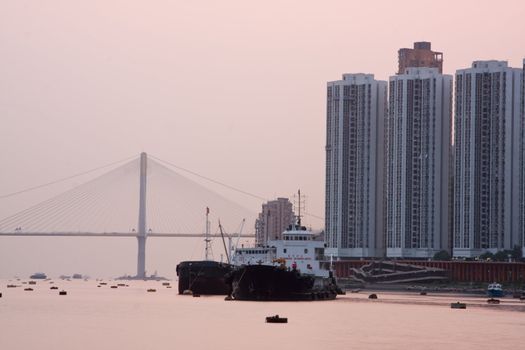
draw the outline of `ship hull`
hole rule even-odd
[[[290,270],[275,266],[261,265],[245,265],[237,268],[230,276],[229,280],[232,290],[232,297],[236,300],[267,301],[300,301],[323,300],[330,300],[335,299],[339,290],[333,278],[308,275],[302,274],[296,270]]]
[[[503,297],[504,295],[503,290],[501,289],[490,289],[487,291],[487,295],[492,298],[496,298]]]
[[[194,294],[211,295],[225,295],[229,294],[231,286],[226,281],[226,276],[233,271],[233,266],[228,264],[212,261],[184,261],[177,265],[176,269],[179,281],[178,282],[178,293],[182,295],[184,291],[189,290]]]

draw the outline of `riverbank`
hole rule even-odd
[[[417,292],[425,291],[427,292],[442,293],[467,294],[483,296],[486,295],[487,283],[464,283],[450,282],[428,283],[411,284],[395,283],[357,283],[351,280],[353,279],[340,278],[338,280],[338,285],[344,290],[348,292],[355,290],[384,291],[391,291],[398,292],[402,291]],[[525,292],[525,286],[522,284],[507,284],[503,286],[505,295],[510,296],[517,292]]]

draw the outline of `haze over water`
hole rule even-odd
[[[22,287],[5,289],[6,284],[13,283],[28,287],[19,281],[0,280],[0,289],[3,293],[0,303],[0,349],[34,349],[45,350],[68,349],[88,350],[123,349],[251,349],[445,349],[512,349],[523,343],[525,331],[525,302],[504,298],[501,306],[486,306],[484,297],[449,295],[421,295],[404,293],[378,293],[379,300],[367,300],[368,293],[348,294],[333,301],[311,302],[227,302],[222,295],[196,298],[176,295],[176,284],[169,290],[158,282],[130,281],[128,287],[110,288],[113,282],[99,288],[96,281],[55,281],[55,285],[68,291],[68,296],[59,296],[58,291],[48,289],[52,284],[46,281],[38,281],[33,292],[25,292]],[[264,317],[276,314],[289,318],[289,324],[265,324]],[[457,300],[466,301],[468,306],[466,310],[452,310],[448,304]],[[157,293],[145,292],[150,287],[157,288]]]

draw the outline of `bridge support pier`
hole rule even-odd
[[[142,237],[137,237],[138,243],[138,249],[137,270],[137,278],[145,278],[146,276],[145,259],[146,241],[146,237],[144,236]]]

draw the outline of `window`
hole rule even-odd
[[[283,253],[287,253],[287,249],[285,247],[283,250]]]
[[[308,249],[306,247],[304,250],[305,255],[306,254],[308,253]]]

